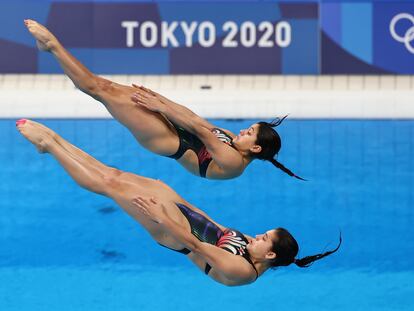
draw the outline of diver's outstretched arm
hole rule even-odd
[[[210,130],[216,127],[215,126],[203,118],[198,115],[188,108],[169,99],[164,96],[145,87],[132,84],[137,90],[132,97],[132,100],[139,105],[142,101],[147,102],[149,107],[145,107],[150,110],[164,113],[168,119],[192,133],[194,132],[193,126],[199,126],[204,127]],[[162,105],[168,105],[170,109],[167,111],[157,111],[156,106],[160,104],[159,109],[162,110]],[[178,115],[182,118],[175,120],[174,115]],[[185,122],[190,120],[191,123]]]
[[[239,152],[230,146],[221,142],[212,132],[211,130],[214,126],[188,109],[178,104],[171,102],[166,103],[156,95],[149,92],[140,93],[136,92],[131,98],[136,104],[149,110],[155,112],[165,115],[168,120],[182,127],[200,139],[204,144],[217,165],[217,170],[224,176],[228,178],[239,176],[243,171],[243,160]],[[185,111],[182,113],[179,111]]]
[[[256,273],[243,257],[235,255],[223,249],[211,244],[199,241],[192,233],[186,230],[169,217],[165,211],[169,209],[168,203],[160,203],[157,199],[153,198],[148,199],[138,195],[133,201],[134,205],[139,209],[141,214],[145,214],[153,221],[161,225],[166,233],[171,235],[193,253],[201,257],[208,263],[219,277],[221,282],[227,285],[237,284],[237,285],[249,283],[256,279]],[[174,204],[172,201],[170,204]]]

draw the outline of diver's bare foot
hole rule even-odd
[[[34,37],[36,40],[37,46],[39,50],[46,51],[51,51],[57,46],[58,42],[56,38],[47,28],[35,21],[34,20],[26,19],[24,22],[26,26],[29,31]]]
[[[40,127],[36,126],[36,122],[29,120],[23,119],[16,122],[16,126],[20,133],[33,144],[35,145],[39,153],[43,153],[48,152],[48,148],[53,141],[53,138]]]
[[[34,127],[38,128],[41,131],[43,131],[53,139],[57,141],[59,137],[59,135],[55,132],[49,128],[42,124],[37,122],[31,121]]]

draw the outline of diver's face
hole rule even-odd
[[[233,139],[233,143],[236,147],[238,150],[245,151],[249,150],[253,152],[255,152],[255,146],[257,146],[256,142],[259,129],[259,124],[254,124],[249,127],[250,128],[240,130],[239,134]]]
[[[276,257],[276,254],[272,250],[274,242],[277,238],[276,230],[270,230],[262,234],[256,235],[256,237],[250,241],[250,242],[247,246],[250,255],[255,258],[268,259],[272,259]]]

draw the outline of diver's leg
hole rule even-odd
[[[170,188],[155,180],[129,173],[124,172],[107,166],[80,150],[75,154],[66,150],[61,144],[56,141],[53,135],[37,123],[29,120],[18,121],[17,127],[21,134],[37,147],[40,153],[50,153],[61,165],[79,186],[89,191],[107,196],[116,202],[132,217],[145,227],[152,237],[160,243],[174,249],[179,249],[183,246],[168,235],[159,224],[153,222],[140,212],[133,204],[133,199],[139,196],[148,197],[157,196],[160,200],[180,202],[182,199]],[[178,208],[168,210],[168,215],[178,223],[188,227],[183,215],[179,213]]]
[[[25,20],[26,27],[35,38],[39,49],[51,52],[67,75],[79,89],[102,103],[115,119],[128,128],[141,145],[153,152],[162,155],[170,155],[175,153],[178,149],[179,141],[176,132],[165,118],[161,114],[153,112],[134,104],[131,99],[132,94],[138,89],[128,86],[124,86],[105,79],[96,75],[91,72],[80,62],[63,47],[57,39],[47,28],[33,20]]]

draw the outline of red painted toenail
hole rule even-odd
[[[25,119],[21,119],[17,121],[16,122],[16,126],[25,124],[27,120]]]

